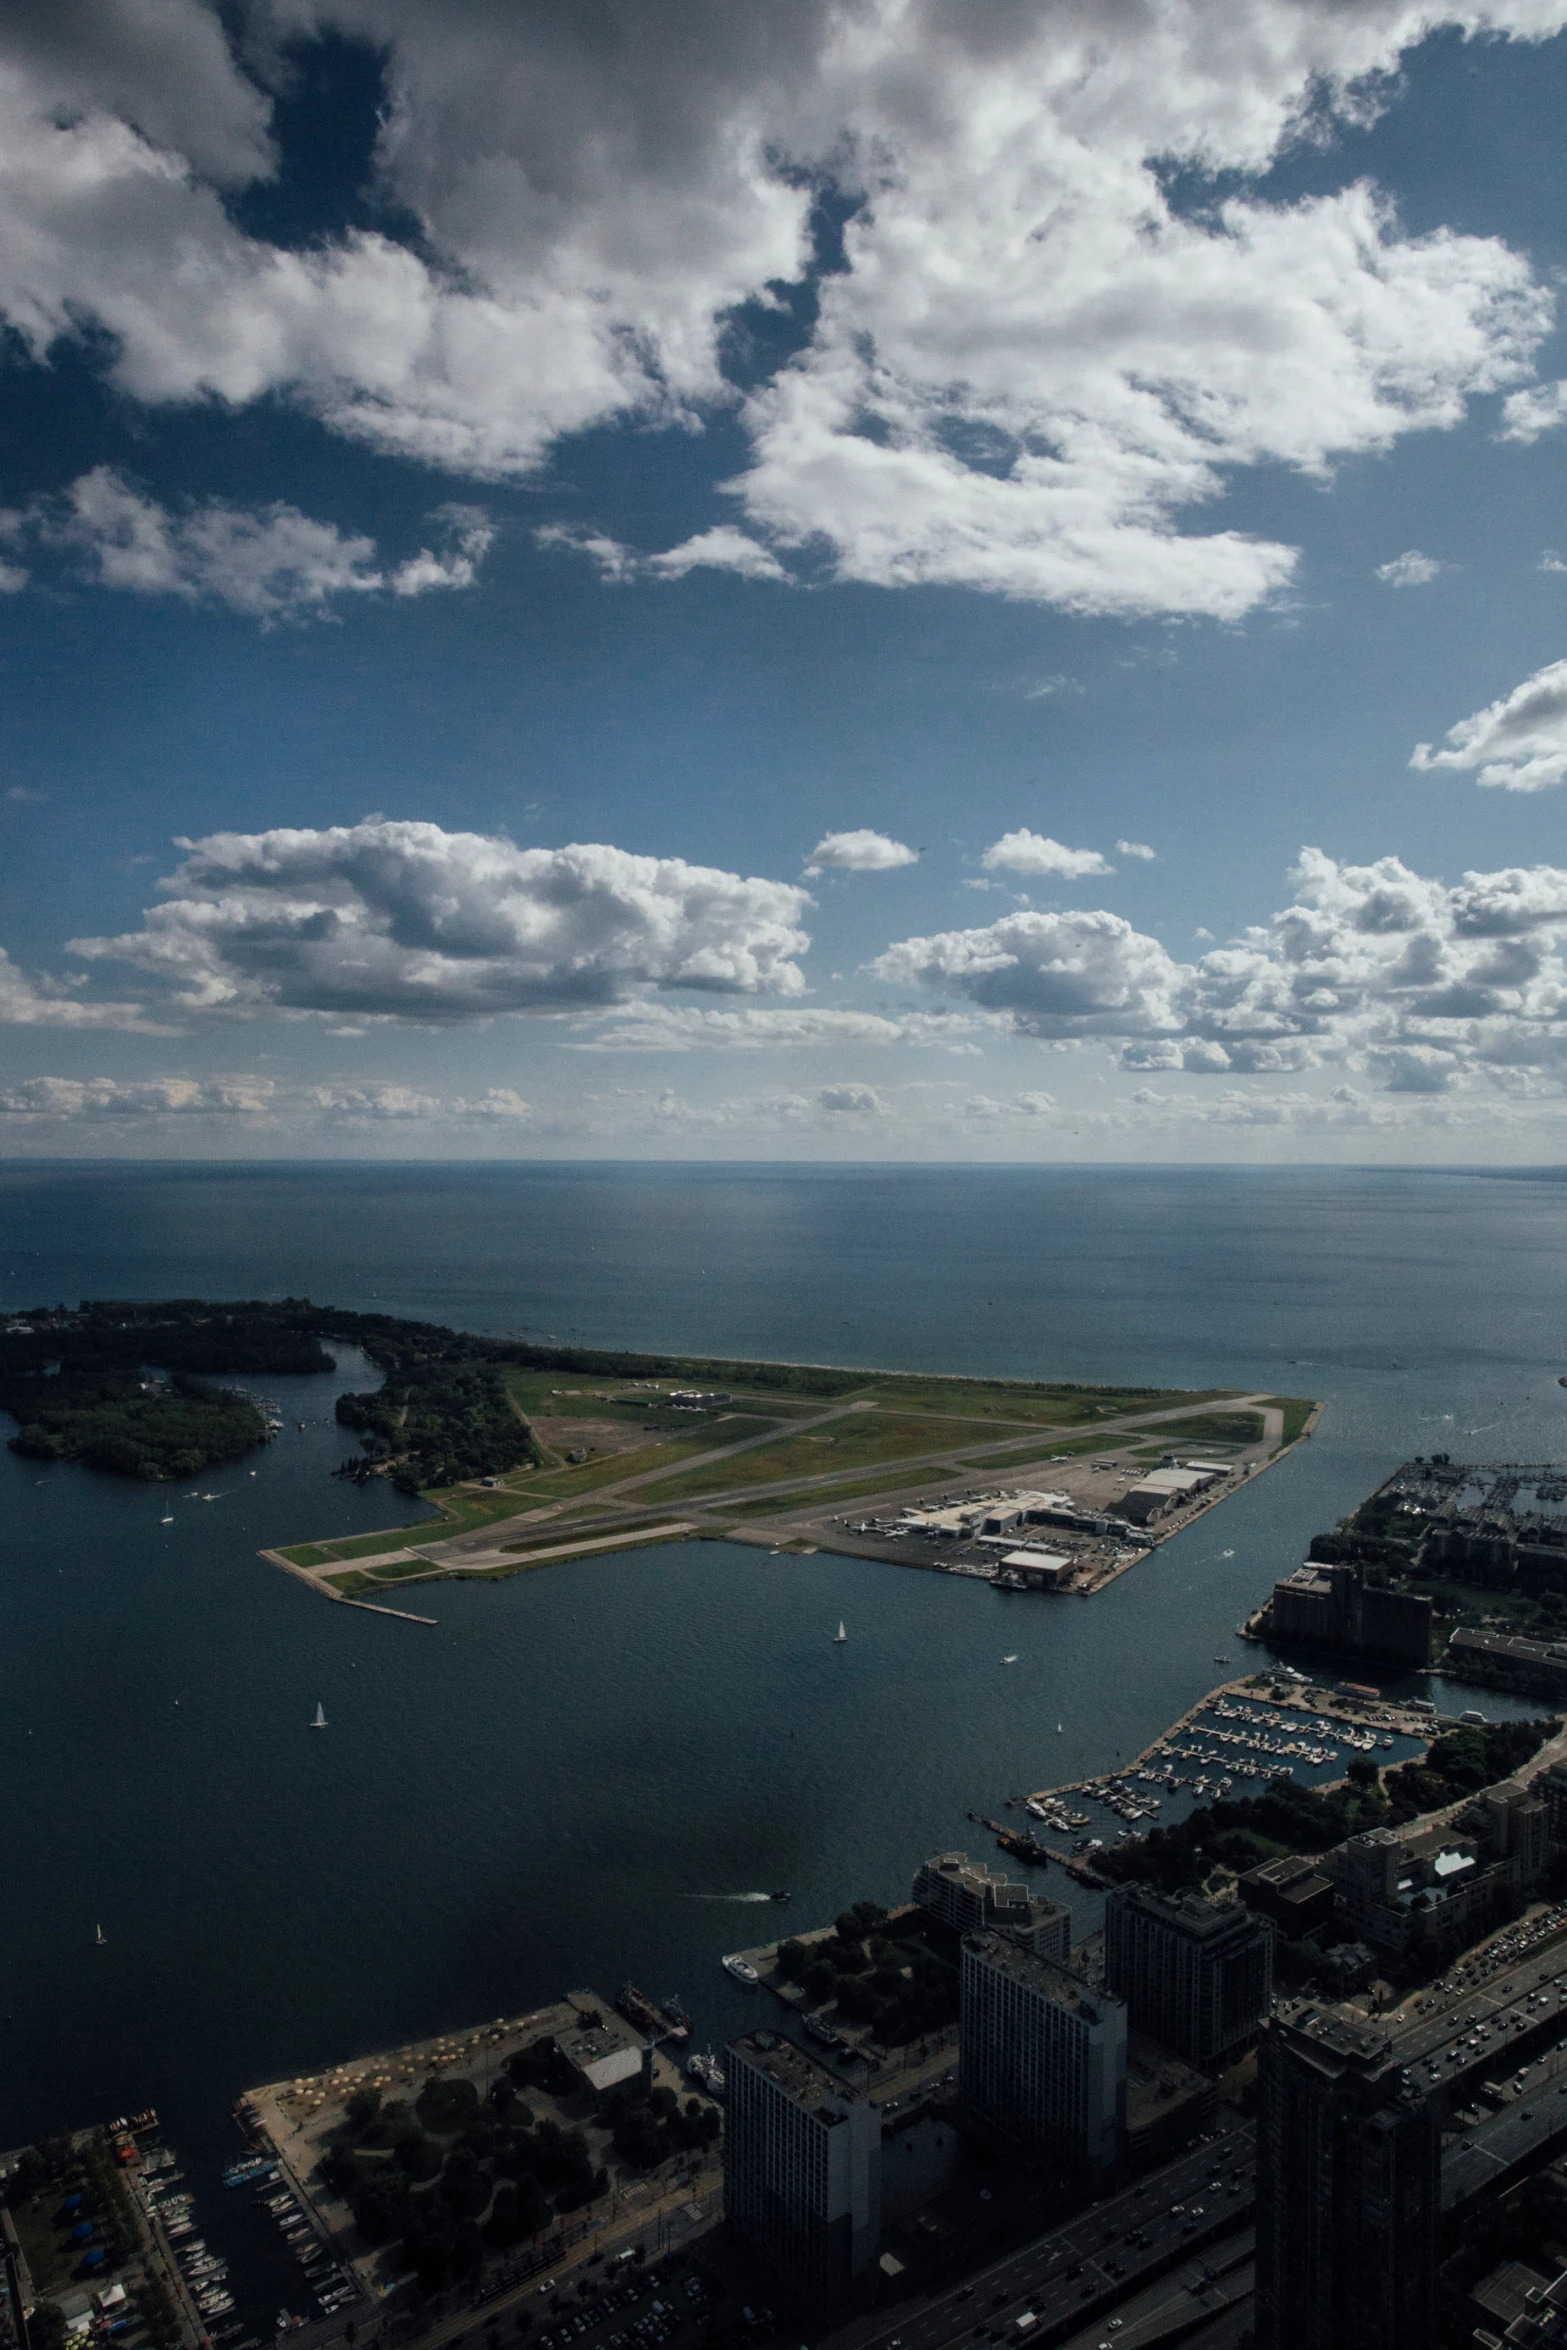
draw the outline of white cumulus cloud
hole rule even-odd
[[[1147,862],[1156,861],[1157,852],[1149,845],[1120,838],[1115,845],[1118,853],[1124,857],[1129,857],[1138,861]]]
[[[493,1087],[474,1097],[444,1096],[390,1081],[352,1080],[305,1086],[284,1084],[265,1075],[239,1073],[200,1077],[177,1074],[130,1080],[101,1076],[83,1079],[43,1076],[0,1086],[0,1116],[28,1124],[127,1123],[199,1119],[214,1125],[248,1124],[306,1129],[324,1124],[361,1128],[400,1123],[507,1126],[532,1118],[532,1106],[512,1089]]]
[[[533,534],[538,545],[580,553],[596,564],[605,581],[619,585],[641,580],[679,580],[698,567],[726,570],[751,579],[783,581],[790,577],[776,556],[758,541],[732,525],[717,525],[660,554],[646,555],[607,535],[581,526],[551,524],[538,527]]]
[[[888,948],[870,967],[886,982],[939,990],[963,998],[985,1011],[1007,1013],[1022,1032],[1048,1038],[1096,1035],[1121,1038],[1174,1030],[1182,1024],[1175,1000],[1185,974],[1157,941],[1134,930],[1123,918],[1108,912],[1038,913],[1024,910],[986,927],[912,938]]]
[[[1411,767],[1424,771],[1443,768],[1477,772],[1479,784],[1523,793],[1553,787],[1567,778],[1567,659],[1544,666],[1509,693],[1449,728],[1442,748],[1420,743],[1412,756]]]
[[[219,834],[185,845],[191,853],[167,883],[168,902],[149,911],[139,932],[73,942],[73,953],[130,964],[162,981],[186,1007],[237,1012],[265,1008],[441,1022],[505,1013],[561,1011],[611,1005],[647,986],[736,994],[799,994],[805,985],[795,957],[809,943],[800,925],[808,897],[800,887],[592,844],[522,850],[506,839],[446,831],[434,824],[371,819],[350,827]]]
[[[0,947],[0,1026],[122,1030],[162,1032],[137,1003],[91,1000],[77,988],[28,976]]]
[[[1378,580],[1397,589],[1428,584],[1438,576],[1444,567],[1442,563],[1417,549],[1411,548],[1377,567],[1375,574]]]
[[[788,1049],[847,1044],[937,1046],[960,1053],[978,1050],[969,1040],[984,1024],[973,1014],[910,1012],[893,1018],[867,1011],[811,1007],[718,1009],[651,1001],[639,1004],[583,1040],[573,1040],[572,1049],[595,1052]]]
[[[174,512],[106,465],[80,476],[60,496],[0,515],[0,538],[10,545],[65,550],[94,585],[145,595],[215,601],[267,622],[323,611],[336,597],[386,591],[400,597],[471,586],[494,533],[483,510],[455,504],[438,510],[439,542],[389,569],[381,564],[372,538],[345,534],[283,502],[252,511],[209,500]],[[14,573],[10,585],[25,585],[26,573]]]
[[[1567,421],[1567,382],[1559,380],[1548,384],[1528,386],[1509,395],[1503,404],[1501,438],[1528,444]]]
[[[901,941],[871,966],[882,979],[937,992],[1006,1018],[1023,1034],[1044,1038],[1100,1037],[1117,1045],[1124,1068],[1266,1078],[1336,1064],[1367,1073],[1387,1091],[1433,1094],[1481,1081],[1515,1090],[1529,1083],[1558,1091],[1567,1081],[1567,869],[1544,866],[1466,873],[1453,885],[1419,875],[1394,857],[1357,867],[1307,848],[1293,873],[1294,898],[1268,921],[1186,964],[1109,912],[1013,914],[985,928]]]
[[[733,485],[740,521],[628,566],[644,579],[712,563],[769,579],[795,554],[804,570],[893,587],[940,582],[1092,612],[1242,614],[1289,583],[1295,550],[1192,519],[1238,469],[1281,464],[1322,477],[1339,459],[1457,423],[1477,394],[1512,393],[1503,430],[1526,436],[1561,412],[1530,376],[1552,303],[1525,260],[1497,240],[1439,229],[1411,236],[1372,186],[1265,203],[1247,190],[1307,120],[1364,119],[1406,50],[1438,28],[1542,38],[1567,20],[1557,0],[1217,0],[1205,8],[1120,0],[1109,39],[1101,0],[980,8],[957,0],[787,0],[758,11],[701,0],[642,0],[606,37],[597,14],[461,0],[241,0],[223,16],[193,0],[99,0],[64,12],[23,0],[0,27],[0,312],[36,359],[96,331],[119,389],[145,404],[289,398],[335,431],[477,480],[535,470],[562,436],[619,420],[690,428],[736,403],[722,353],[737,308],[772,304],[808,270],[813,189],[827,183],[851,205],[841,268],[826,273],[807,347],[738,404],[749,453]],[[294,250],[244,232],[222,196],[276,169],[266,80],[280,39],[325,34],[369,42],[386,62],[376,179],[418,236],[354,230]],[[1176,209],[1165,189],[1168,164],[1233,178],[1212,206]]]
[[[0,1114],[24,1120],[71,1121],[201,1117],[254,1119],[270,1114],[281,1091],[273,1079],[248,1075],[225,1076],[197,1079],[179,1075],[130,1080],[101,1077],[78,1079],[44,1076],[0,1087]]]
[[[807,874],[814,874],[826,869],[850,871],[887,871],[918,863],[918,851],[870,828],[836,832],[825,835],[811,852],[806,865]]]
[[[980,862],[987,871],[1005,870],[1028,876],[1054,876],[1071,880],[1108,875],[1113,869],[1101,853],[1093,850],[1074,849],[1022,827],[1003,836],[986,850]]]

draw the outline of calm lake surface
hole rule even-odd
[[[302,1295],[518,1336],[1002,1375],[1257,1388],[1327,1399],[1317,1438],[1090,1603],[1009,1599],[973,1583],[861,1561],[701,1544],[576,1563],[493,1585],[422,1587],[434,1631],[332,1608],[256,1557],[258,1546],[400,1521],[398,1496],[335,1485],[334,1393],[374,1376],[346,1351],[334,1378],[270,1383],[289,1431],[255,1462],[205,1473],[194,1498],[0,1454],[6,1858],[0,1938],[0,2145],[154,2102],[196,2178],[233,2144],[227,2110],[243,2086],[627,1978],[687,2000],[705,2044],[755,2011],[717,1966],[722,1951],[829,1918],[851,1898],[899,1899],[927,1853],[990,1844],[965,1813],[1132,1754],[1218,1678],[1240,1617],[1401,1456],[1440,1449],[1487,1459],[1567,1457],[1567,1186],[1551,1179],[1390,1172],[559,1167],[11,1167],[0,1170],[0,1305],[108,1297]],[[789,1887],[786,1913],[739,1897]]]

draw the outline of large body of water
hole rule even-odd
[[[972,1583],[855,1560],[700,1544],[577,1563],[497,1584],[424,1587],[433,1632],[331,1607],[255,1557],[259,1545],[393,1522],[398,1497],[333,1484],[332,1394],[368,1375],[347,1355],[335,1379],[273,1383],[289,1433],[258,1460],[204,1476],[195,1500],[0,1453],[0,1762],[6,1794],[0,1941],[0,2144],[154,2102],[191,2167],[228,2148],[227,2107],[243,2086],[631,1976],[656,1995],[680,1992],[713,2040],[750,2012],[717,1958],[780,1925],[821,1922],[855,1897],[898,1898],[929,1851],[988,1843],[965,1813],[1133,1753],[1218,1677],[1237,1622],[1308,1541],[1410,1452],[1541,1459],[1567,1456],[1567,1185],[1447,1173],[580,1167],[11,1167],[0,1173],[0,1307],[94,1297],[302,1295],[517,1335],[914,1369],[1263,1389],[1325,1398],[1318,1436],[1092,1602],[1009,1599]],[[790,1887],[787,1914],[736,1897]]]

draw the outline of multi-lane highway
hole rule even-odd
[[[831,2350],[946,2350],[947,2345],[1053,2345],[1075,2335],[1086,2322],[1121,2307],[1144,2286],[1186,2265],[1220,2267],[1232,2256],[1222,2248],[1239,2240],[1248,2245],[1255,2176],[1254,2132],[1244,2124],[1200,2143],[1154,2175],[1089,2209],[958,2286],[846,2326],[831,2338]],[[1035,2322],[1020,2331],[1016,2321],[1027,2313]]]

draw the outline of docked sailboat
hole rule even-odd
[[[840,1619],[834,1638],[834,1644],[841,1644],[846,1643],[848,1637],[844,1620]]]
[[[318,1730],[324,1730],[328,1725],[322,1704],[318,1701],[314,1716],[309,1726]]]

